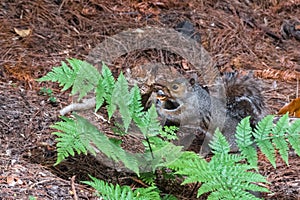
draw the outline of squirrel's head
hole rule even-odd
[[[185,97],[185,96],[189,90],[189,88],[191,85],[190,81],[184,78],[179,78],[167,84],[167,87],[169,91],[171,96],[174,98],[180,98]]]
[[[183,78],[178,78],[168,84],[167,83],[167,88],[171,97],[176,99],[180,98],[184,98],[188,97],[186,95],[191,92],[195,92],[195,88],[196,89],[202,88],[200,89],[208,93],[209,93],[208,89],[206,86],[202,86],[198,84],[194,78],[187,79]]]

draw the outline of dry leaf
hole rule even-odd
[[[23,184],[23,181],[22,180],[18,178],[13,176],[14,175],[9,175],[11,176],[7,176],[7,184],[10,186],[14,186],[18,184],[19,185]]]
[[[24,37],[28,37],[26,36],[30,35],[31,31],[31,29],[24,29],[18,28],[14,28],[14,30],[19,36]]]
[[[278,115],[281,115],[286,113],[289,112],[289,114],[296,117],[300,117],[300,98],[298,98],[293,100],[287,105],[286,105],[279,110]]]
[[[261,78],[268,79],[275,79],[279,80],[286,81],[288,80],[293,81],[297,80],[300,76],[300,73],[295,71],[289,70],[282,70],[272,69],[268,68],[270,69],[260,70],[256,70],[255,73],[256,76]]]
[[[189,70],[188,61],[187,60],[183,60],[181,64],[182,64],[183,69],[188,70]]]

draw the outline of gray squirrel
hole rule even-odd
[[[182,127],[188,127],[198,129],[210,140],[213,136],[214,130],[218,127],[229,142],[231,146],[231,151],[236,151],[237,147],[235,141],[234,135],[236,131],[236,126],[244,117],[251,116],[250,121],[252,126],[256,125],[259,120],[265,115],[266,111],[264,99],[261,90],[259,82],[249,75],[240,76],[240,74],[236,72],[227,72],[222,77],[222,81],[224,88],[224,95],[225,99],[219,99],[211,95],[208,88],[202,86],[193,79],[178,78],[166,84],[166,92],[158,92],[156,103],[157,112],[161,118],[168,123],[179,125]],[[222,112],[223,121],[221,122],[220,118],[214,116]],[[222,105],[223,100],[223,106],[218,106],[217,104]],[[167,93],[169,97],[165,97]]]

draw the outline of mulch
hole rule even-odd
[[[39,83],[34,80],[44,75],[67,58],[87,59],[91,50],[107,38],[130,28],[134,29],[148,26],[174,28],[182,21],[190,21],[201,36],[201,44],[209,52],[219,71],[234,70],[245,72],[252,71],[255,77],[260,78],[264,84],[264,92],[270,113],[275,114],[285,104],[297,96],[297,86],[300,70],[300,43],[298,35],[300,31],[300,1],[257,1],[219,1],[215,0],[201,1],[166,1],[140,1],[64,0],[49,0],[17,1],[3,0],[0,4],[0,147],[0,199],[27,199],[31,195],[40,199],[97,199],[93,196],[94,190],[79,182],[88,179],[88,174],[101,178],[110,182],[130,185],[134,187],[143,185],[131,174],[119,173],[102,165],[91,156],[75,156],[54,167],[56,157],[55,146],[55,139],[49,126],[59,120],[58,110],[70,103],[72,99],[69,95],[69,91],[62,92],[56,83]],[[299,157],[291,153],[288,167],[279,159],[275,170],[261,154],[259,170],[261,174],[267,177],[271,193],[262,196],[266,199],[300,199],[300,166]],[[141,64],[145,64],[151,60],[161,60],[159,51],[131,53],[123,56],[109,67],[117,70],[131,68]],[[47,97],[39,93],[41,87],[51,88],[58,103],[52,104]],[[195,199],[195,193],[190,198],[192,187],[177,187],[182,189],[178,199]],[[175,58],[166,61],[177,65],[183,69],[180,58]],[[167,193],[170,187],[161,183],[160,187]]]

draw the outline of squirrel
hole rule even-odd
[[[265,115],[265,105],[260,86],[256,80],[249,75],[240,76],[238,72],[227,72],[222,76],[222,80],[224,91],[224,95],[220,97],[222,98],[211,95],[208,87],[205,87],[196,82],[193,78],[189,80],[183,78],[179,78],[166,84],[166,93],[170,93],[169,94],[167,99],[165,92],[159,91],[157,95],[156,106],[159,116],[169,122],[176,124],[180,124],[180,127],[192,127],[198,129],[207,136],[209,141],[211,139],[216,128],[219,127],[221,131],[231,146],[231,151],[237,151],[234,135],[236,131],[236,127],[243,117],[251,116],[250,120],[252,127]]]

